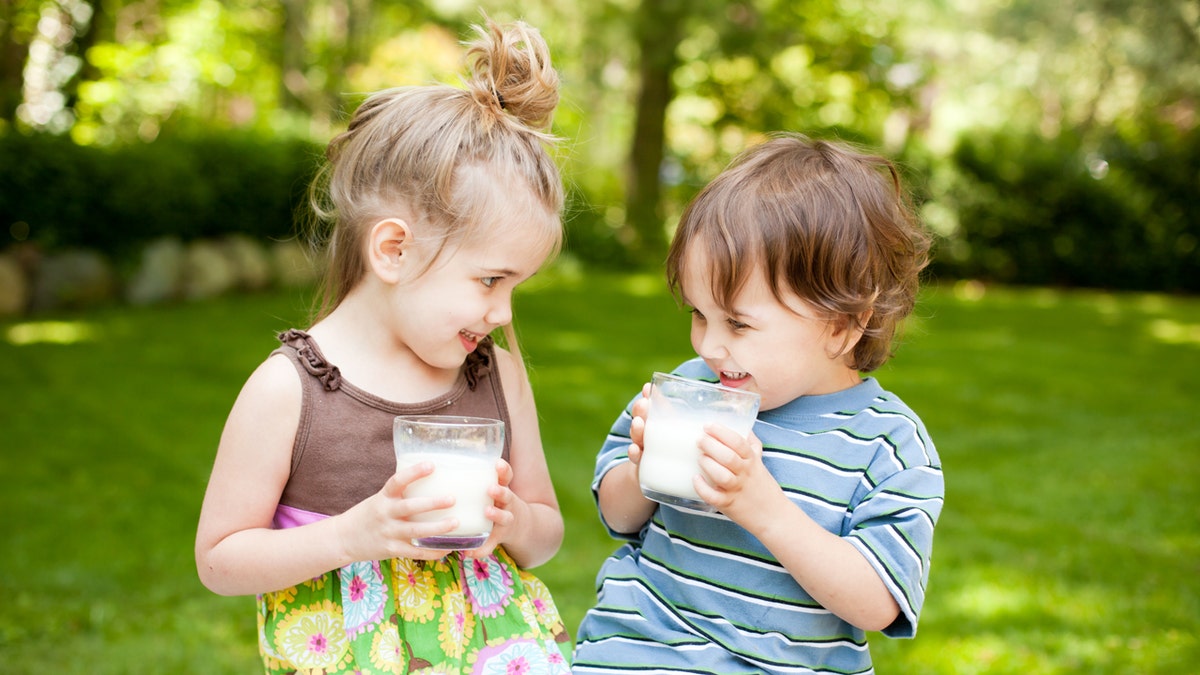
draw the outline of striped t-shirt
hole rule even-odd
[[[574,670],[576,674],[625,672],[648,673],[871,673],[872,667],[865,634],[817,604],[756,538],[721,514],[704,514],[661,505],[639,535],[611,535],[629,541],[605,561],[598,576],[598,602],[586,615],[578,631]],[[759,415],[753,432],[763,442],[763,462],[791,500],[824,528],[847,539],[868,559],[899,605],[901,615],[882,633],[894,637],[914,636],[928,578],[933,532],[942,505],[944,490],[940,461],[920,419],[897,396],[883,390],[874,378],[866,378],[853,388],[832,394],[802,397]],[[593,492],[609,469],[627,460],[632,401],[615,423],[598,456]],[[675,374],[711,382],[718,379],[699,358],[678,367]]]

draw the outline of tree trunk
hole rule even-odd
[[[642,0],[636,20],[640,86],[635,108],[635,125],[629,157],[626,197],[626,226],[632,230],[631,252],[639,262],[657,264],[663,260],[667,242],[662,213],[660,173],[665,149],[665,117],[667,108],[674,95],[672,74],[678,62],[676,51],[682,35],[682,23],[688,11],[687,0]]]
[[[31,35],[21,35],[17,28],[18,15],[21,11],[17,3],[4,0],[0,3],[0,120],[12,124],[16,122],[16,111],[22,100],[23,72],[28,54]]]
[[[280,108],[292,111],[309,111],[310,90],[307,75],[307,55],[308,51],[305,38],[308,29],[307,4],[304,0],[282,0],[283,21],[281,41],[280,64]]]

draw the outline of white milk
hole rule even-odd
[[[435,497],[451,495],[456,498],[455,504],[447,509],[430,511],[412,516],[413,521],[430,522],[449,516],[459,519],[459,527],[447,534],[459,536],[490,534],[493,523],[484,516],[485,509],[493,504],[493,500],[487,495],[487,489],[498,481],[494,458],[485,456],[476,457],[435,451],[401,453],[397,461],[397,471],[428,460],[435,468],[433,473],[410,484],[404,493],[406,497]]]
[[[693,486],[693,477],[699,474],[698,462],[702,453],[697,445],[704,433],[705,419],[698,417],[676,416],[658,420],[652,412],[646,420],[643,443],[644,450],[639,467],[639,482],[644,487],[660,493],[699,500],[699,496]]]

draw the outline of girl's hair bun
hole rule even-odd
[[[474,26],[477,38],[468,43],[466,56],[470,72],[467,86],[476,102],[493,112],[494,118],[501,123],[514,119],[534,130],[548,135],[559,99],[559,82],[557,73],[552,67],[548,45],[537,29],[521,21],[501,25],[487,19],[484,26]]]

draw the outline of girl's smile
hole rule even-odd
[[[459,332],[459,339],[465,350],[469,353],[473,352],[477,348],[479,341],[483,339],[484,336],[469,332],[470,331],[463,330]]]

